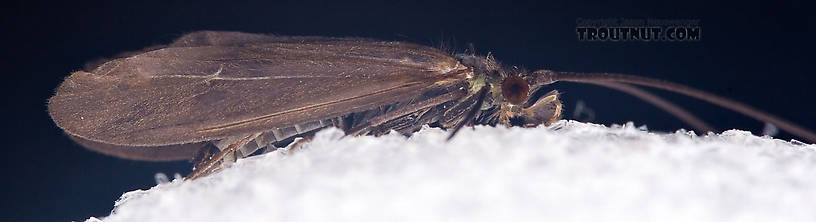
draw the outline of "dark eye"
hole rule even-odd
[[[529,88],[529,84],[522,78],[518,76],[512,76],[507,78],[506,78],[502,84],[502,94],[505,99],[512,104],[519,105],[525,102],[528,97]]]

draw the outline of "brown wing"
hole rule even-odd
[[[64,81],[49,102],[49,112],[56,123],[70,135],[93,142],[124,146],[163,146],[221,139],[228,136],[265,131],[274,128],[370,109],[385,103],[410,99],[419,92],[435,87],[439,84],[462,81],[465,68],[449,55],[434,48],[402,42],[386,42],[353,38],[299,37],[282,37],[232,32],[216,32],[207,31],[187,34],[166,47],[106,62],[93,70],[75,72]]]

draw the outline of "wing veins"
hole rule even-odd
[[[198,130],[200,132],[213,131],[237,126],[252,123],[257,121],[261,121],[278,116],[286,114],[317,108],[354,100],[385,93],[402,88],[404,88],[422,84],[422,82],[410,82],[405,84],[381,90],[374,92],[370,94],[352,97],[344,99],[317,104],[282,111],[253,118],[251,119],[235,122],[207,128],[203,128]]]

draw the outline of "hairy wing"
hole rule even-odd
[[[208,32],[190,33],[165,47],[106,62],[93,70],[75,72],[64,81],[49,102],[49,112],[56,123],[72,136],[100,143],[131,146],[160,146],[214,140],[237,134],[259,132],[312,120],[321,119],[373,108],[386,102],[394,102],[410,99],[419,92],[447,83],[464,80],[460,75],[466,69],[453,58],[436,49],[419,45],[399,42],[385,42],[354,38],[286,37],[230,32]]]

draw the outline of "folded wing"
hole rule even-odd
[[[411,99],[418,92],[463,78],[451,75],[465,69],[455,59],[440,50],[410,43],[377,41],[357,38],[287,37],[230,32],[203,31],[185,35],[168,46],[109,61],[92,70],[75,72],[64,81],[49,102],[49,111],[54,121],[70,135],[99,143],[130,146],[159,146],[215,140],[233,135],[266,131],[270,129],[369,109],[382,105],[384,101],[395,102]]]

